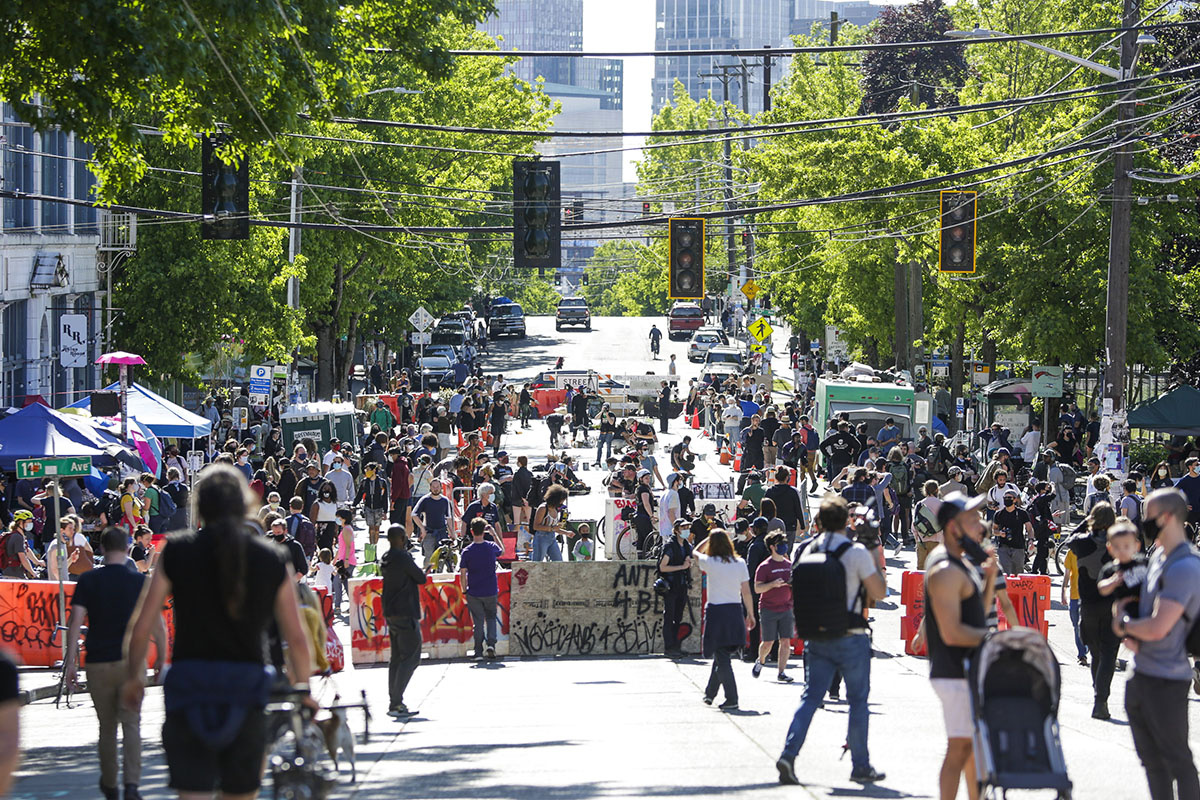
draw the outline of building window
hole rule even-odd
[[[3,179],[4,189],[12,191],[37,192],[38,187],[34,185],[35,161],[34,133],[31,128],[7,123],[3,129],[8,145],[4,148]],[[3,199],[3,223],[6,231],[12,233],[34,233],[34,201],[25,199]],[[5,121],[16,122],[6,104]]]
[[[74,199],[94,202],[93,188],[96,182],[95,176],[89,168],[87,163],[93,158],[94,150],[93,145],[76,138],[74,144],[75,169],[74,188]],[[75,232],[81,235],[98,235],[97,218],[97,209],[93,206],[74,206]]]
[[[9,406],[20,406],[26,393],[27,301],[22,300],[8,304],[0,313],[0,327],[4,336],[0,342],[0,405]]]
[[[68,158],[67,134],[59,129],[42,134],[42,193],[49,196],[68,197],[67,181],[71,163]],[[70,206],[60,203],[43,202],[41,231],[46,234],[63,234],[67,232],[69,219]]]

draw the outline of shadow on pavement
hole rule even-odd
[[[97,787],[99,780],[99,764],[96,745],[67,747],[42,747],[23,750],[11,800],[77,796],[79,786]],[[167,773],[163,751],[156,740],[158,732],[144,729],[142,753],[143,772],[140,784],[148,798],[164,796]]]

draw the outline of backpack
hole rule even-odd
[[[903,463],[889,462],[888,472],[893,476],[893,487],[898,495],[905,495],[909,494],[910,482],[909,468]]]
[[[178,512],[178,507],[173,496],[162,488],[158,487],[158,493],[159,497],[158,502],[158,507],[159,515],[170,519]]]
[[[939,532],[939,527],[937,523],[936,516],[930,509],[928,505],[920,502],[917,506],[913,521],[913,527],[921,541],[928,541]]]
[[[794,565],[792,571],[793,608],[796,625],[796,638],[807,640],[819,640],[834,639],[846,634],[852,628],[862,628],[865,623],[861,615],[847,611],[846,572],[839,558],[854,545],[852,541],[846,541],[832,551],[820,549],[815,542],[807,546]]]
[[[1185,652],[1189,659],[1200,657],[1200,626],[1196,619],[1190,619],[1185,612],[1181,617],[1186,628],[1186,634],[1184,640]],[[1160,591],[1165,588],[1166,570],[1164,570],[1160,579]],[[1188,557],[1194,559],[1198,555],[1193,551]],[[0,544],[4,540],[0,538]]]
[[[5,570],[20,565],[19,558],[15,560],[10,560],[10,556],[7,552],[7,543],[10,537],[17,534],[10,530],[0,533],[0,570]]]

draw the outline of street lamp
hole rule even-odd
[[[1110,245],[1107,283],[1105,348],[1106,352],[1106,369],[1103,393],[1106,415],[1123,410],[1128,318],[1128,291],[1131,215],[1131,174],[1133,151],[1129,141],[1131,122],[1135,111],[1134,88],[1130,88],[1117,102],[1117,148],[1114,157],[1113,200],[1110,227]],[[1140,48],[1158,43],[1150,33],[1137,33],[1139,0],[1124,0],[1122,27],[1126,30],[1120,37],[1120,65],[1117,69],[1028,40],[1018,40],[1023,44],[1102,74],[1117,81],[1129,80],[1133,77]],[[945,33],[948,38],[959,39],[990,38],[1006,34],[977,27],[970,31],[952,30]]]

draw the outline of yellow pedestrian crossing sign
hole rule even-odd
[[[771,336],[773,329],[766,318],[760,318],[751,323],[748,329],[753,336],[761,343]]]
[[[751,352],[758,353],[765,353],[767,349],[765,345],[761,344],[751,344],[749,348]]]
[[[753,300],[757,297],[761,290],[757,283],[753,279],[749,279],[746,283],[741,286],[741,291],[748,299]]]

